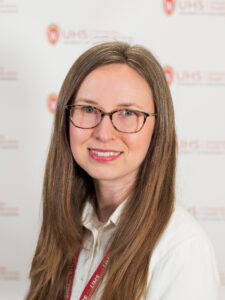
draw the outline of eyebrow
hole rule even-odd
[[[129,102],[125,102],[127,103],[121,103],[116,106],[119,107],[126,107],[135,106],[140,109],[143,110],[145,109],[141,106],[135,103]],[[99,103],[93,100],[89,99],[85,99],[79,98],[81,99],[76,99],[77,101],[84,102],[88,104],[92,104],[102,108],[99,104]]]

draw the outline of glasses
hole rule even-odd
[[[138,132],[142,129],[147,118],[151,116],[157,116],[157,113],[148,113],[140,111],[133,110],[127,109],[116,110],[108,113],[101,110],[93,106],[87,105],[67,105],[65,109],[69,110],[70,115],[70,119],[73,125],[79,128],[85,129],[89,129],[97,127],[101,122],[104,116],[108,115],[109,116],[113,126],[117,131],[125,133],[134,133]]]

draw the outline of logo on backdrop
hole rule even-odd
[[[174,14],[175,10],[177,14],[201,15],[210,15],[225,14],[225,0],[190,0],[162,0],[163,2],[163,9],[166,15],[170,15]]]
[[[57,100],[58,96],[55,94],[54,93],[50,94],[47,98],[47,105],[48,109],[51,113],[55,113],[57,104]]]
[[[208,220],[212,221],[225,220],[225,207],[210,207],[194,206],[190,206],[185,208],[195,217],[200,220]]]
[[[169,15],[170,15],[174,12],[175,8],[175,0],[163,0],[163,8],[166,14]]]
[[[17,139],[13,139],[9,138],[5,135],[0,133],[0,149],[18,149],[19,147],[19,141]]]
[[[167,65],[163,68],[168,84],[170,85],[174,83],[178,85],[189,86],[225,86],[225,72],[223,71],[212,71],[192,70],[188,69],[190,70],[185,69],[181,70],[178,70],[168,65]]]
[[[17,1],[15,0],[0,0],[0,13],[16,13],[18,10]]]
[[[19,214],[19,208],[16,206],[12,206],[5,202],[0,202],[0,216],[18,216]]]
[[[11,69],[11,68],[1,65],[0,66],[0,81],[9,81],[13,80],[13,81],[18,79],[18,73],[14,70]]]
[[[50,24],[47,28],[47,38],[50,44],[55,45],[60,41],[64,44],[94,44],[103,42],[108,41],[117,40],[131,42],[132,38],[129,36],[123,34],[118,31],[112,30],[106,30],[102,29],[98,30],[92,29],[92,30],[84,28],[78,29],[80,28],[64,28],[60,27],[56,24]]]
[[[225,285],[225,272],[221,271],[220,274],[220,281],[222,285]]]
[[[15,270],[11,270],[7,268],[9,267],[3,266],[0,265],[0,280],[19,280],[20,278],[20,272]]]
[[[178,141],[178,147],[179,153],[184,154],[225,154],[225,140],[208,140],[190,139],[182,139]]]
[[[50,44],[54,45],[58,42],[60,34],[60,30],[58,26],[56,24],[52,24],[47,27],[47,37]]]
[[[169,85],[171,85],[173,81],[174,77],[174,71],[172,67],[167,65],[168,66],[164,66],[164,68],[163,68],[166,79]]]

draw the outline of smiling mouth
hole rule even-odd
[[[117,156],[122,152],[108,151],[99,151],[91,149],[89,149],[90,151],[99,156],[107,157],[108,156]]]
[[[89,153],[91,157],[95,160],[100,161],[108,161],[113,160],[119,157],[122,153],[123,152],[111,150],[106,150],[94,149],[88,148]]]

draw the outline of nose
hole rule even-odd
[[[94,128],[93,135],[95,138],[103,142],[107,142],[106,141],[115,139],[117,132],[115,128],[114,128],[110,118],[110,116],[106,115],[105,114],[101,121],[99,125],[98,126]]]

